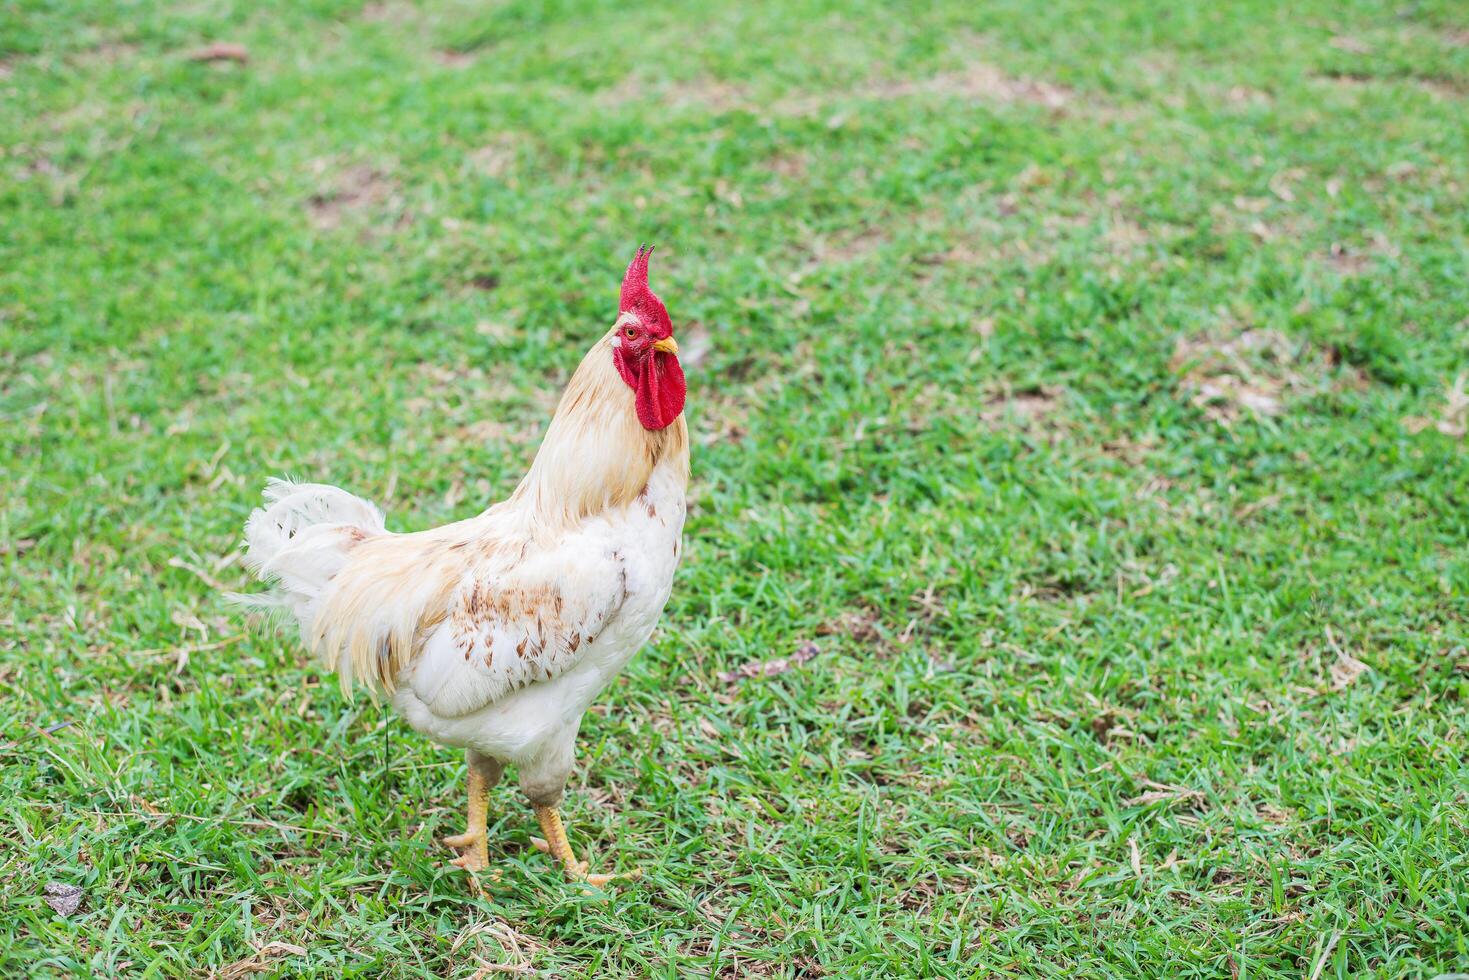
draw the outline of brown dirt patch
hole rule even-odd
[[[787,154],[779,154],[765,161],[764,167],[775,174],[783,177],[798,178],[805,176],[809,168],[811,157],[805,151]]]
[[[477,59],[476,53],[446,49],[442,49],[433,52],[432,57],[436,63],[447,68],[462,70],[474,64]]]
[[[1436,100],[1455,100],[1463,97],[1467,86],[1458,79],[1430,75],[1386,76],[1348,69],[1327,69],[1313,77],[1345,92],[1362,91],[1404,83],[1415,85]]]
[[[1341,275],[1350,276],[1362,275],[1370,269],[1374,259],[1399,257],[1401,251],[1379,231],[1375,231],[1365,244],[1348,244],[1334,241],[1326,252],[1316,255],[1317,259]]]
[[[985,422],[1015,421],[1024,427],[1035,425],[1054,415],[1061,408],[1063,390],[1055,386],[1042,385],[1015,390],[1007,388],[987,396],[981,407],[980,417]]]
[[[1371,257],[1361,252],[1350,251],[1339,243],[1333,243],[1328,252],[1323,258],[1327,265],[1339,273],[1350,276],[1355,276],[1364,273],[1370,265]]]
[[[382,171],[368,165],[357,165],[338,173],[326,189],[310,196],[307,203],[308,218],[317,230],[326,231],[338,228],[352,215],[375,209],[398,197],[398,185]]]
[[[215,42],[188,52],[185,56],[186,60],[205,63],[229,62],[234,63],[245,63],[249,61],[249,52],[242,44],[227,42]]]

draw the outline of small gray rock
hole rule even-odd
[[[44,886],[45,896],[45,901],[59,916],[66,917],[77,911],[83,896],[83,890],[77,886],[56,882],[49,882]]]

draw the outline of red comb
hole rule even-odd
[[[648,282],[648,265],[654,246],[640,246],[637,255],[629,265],[621,288],[620,309],[624,312],[637,303],[644,295],[649,293]]]

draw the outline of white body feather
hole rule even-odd
[[[357,678],[392,694],[395,707],[416,730],[445,745],[464,747],[520,767],[521,784],[533,800],[558,798],[571,767],[574,742],[583,713],[648,639],[668,598],[680,551],[688,473],[688,439],[682,416],[666,429],[651,433],[638,425],[630,391],[612,369],[608,335],[593,349],[574,375],[531,470],[511,497],[474,518],[415,534],[388,533],[377,507],[333,486],[272,481],[266,491],[267,506],[253,513],[246,525],[247,567],[276,586],[273,592],[246,601],[282,610],[299,623],[304,641],[340,674],[344,687]]]
[[[590,637],[571,652],[561,636],[546,679],[524,681],[541,668],[515,651],[531,627],[522,621],[486,621],[478,629],[466,630],[452,616],[433,631],[418,658],[401,673],[393,704],[414,729],[443,744],[466,747],[525,768],[544,761],[554,770],[561,752],[570,752],[583,713],[650,637],[668,599],[681,548],[680,539],[685,516],[684,481],[671,465],[656,469],[644,495],[631,504],[586,523],[557,546],[535,557],[533,574],[553,580],[576,607],[565,610],[564,627]]]

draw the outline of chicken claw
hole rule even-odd
[[[448,836],[442,839],[444,844],[463,853],[450,861],[451,864],[472,872],[484,871],[488,866],[487,841],[485,833],[473,831],[458,835]]]
[[[562,863],[567,874],[572,880],[594,887],[600,888],[617,881],[631,881],[639,879],[643,873],[639,867],[625,872],[588,874],[589,862],[577,859],[569,843],[557,808],[536,806],[535,811],[539,823],[546,838],[531,837],[531,842],[539,851],[550,854]]]

